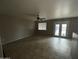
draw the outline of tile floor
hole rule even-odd
[[[77,56],[77,52],[76,53],[76,55],[75,55],[75,51],[76,51],[78,50],[76,50],[77,48],[77,40],[65,39],[66,38],[52,37],[38,36],[32,36],[34,37],[26,38],[25,38],[21,40],[11,43],[8,44],[3,46],[4,48],[4,52],[6,57],[10,57],[12,59],[74,59],[74,57],[75,57],[78,59],[77,57],[76,57]]]

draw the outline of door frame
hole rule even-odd
[[[54,37],[57,37],[67,38],[68,36],[69,25],[69,21],[54,21],[54,32],[53,30],[54,34],[53,32]],[[62,27],[61,29],[62,24],[67,24],[66,35],[67,36],[61,36],[61,31]],[[60,26],[59,33],[60,31],[59,36],[56,36],[55,33],[55,24],[60,24]]]

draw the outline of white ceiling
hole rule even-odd
[[[28,13],[28,14],[32,14],[35,15],[39,12],[40,17],[43,18],[44,17],[48,19],[56,18],[69,17],[73,17],[77,16],[78,10],[78,5],[77,7],[78,3],[78,0],[0,0],[0,14],[4,14],[15,15],[24,15]]]

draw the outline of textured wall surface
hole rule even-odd
[[[27,37],[28,37],[33,34],[34,30],[34,23],[35,17],[31,16],[1,16],[0,18],[1,26],[1,30],[2,42],[3,44],[7,43],[20,39]]]

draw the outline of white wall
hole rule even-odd
[[[34,23],[35,17],[33,16],[29,16],[25,15],[27,16],[0,16],[1,28],[2,44],[3,43],[4,44],[15,41],[20,39],[29,37],[29,36],[33,35],[34,29]]]
[[[19,39],[20,39],[31,36],[33,34],[34,30],[34,22],[36,19],[36,15],[35,17],[36,13],[35,9],[36,10],[35,8],[36,6],[34,1],[30,0],[0,0],[0,20],[1,24],[0,22],[1,26],[1,30],[2,42],[4,44],[15,41]]]

